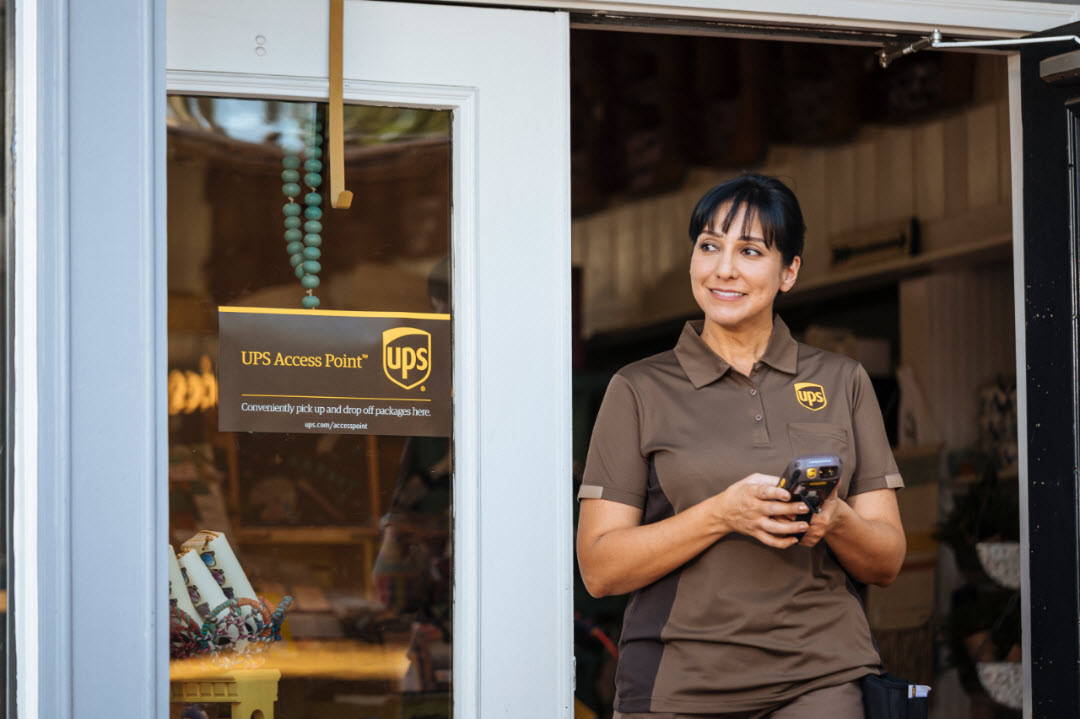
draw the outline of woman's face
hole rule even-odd
[[[768,248],[761,226],[757,219],[744,227],[745,206],[736,214],[726,234],[721,228],[729,206],[725,205],[719,208],[712,222],[697,238],[690,263],[690,272],[693,294],[706,317],[706,328],[736,331],[771,325],[773,303],[777,292],[786,292],[794,285],[801,261],[797,256],[790,265],[784,268],[781,253],[777,247]]]

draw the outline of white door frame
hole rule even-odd
[[[345,98],[360,103],[452,109],[454,361],[454,704],[456,717],[513,716],[541,718],[567,716],[572,706],[571,483],[570,412],[568,17],[562,13],[373,2],[345,3]],[[302,15],[291,0],[235,2],[226,10],[213,0],[178,0],[170,5],[168,88],[170,92],[300,99],[325,99],[327,5],[309,6]],[[514,73],[506,73],[501,58],[513,58]],[[205,16],[214,15],[213,28],[205,27]]]
[[[164,208],[164,3],[159,0],[124,0],[93,6],[68,0],[17,0],[7,6],[6,20],[15,24],[14,230],[15,256],[13,537],[8,560],[14,564],[13,606],[17,713],[20,718],[55,717],[65,719],[85,710],[143,717],[168,695],[159,648],[168,636],[155,586],[167,579],[151,549],[164,535],[166,515],[157,513],[156,485],[158,440],[165,430],[165,415],[155,376],[164,372],[164,347],[155,347],[154,324],[164,322],[165,302],[156,303],[154,288],[164,281]],[[113,563],[107,560],[110,538],[135,538]],[[124,209],[104,215],[122,197]],[[108,477],[99,483],[85,481],[94,474]],[[137,666],[127,677],[112,674]],[[130,352],[116,352],[118,341]]]

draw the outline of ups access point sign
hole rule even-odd
[[[219,430],[226,431],[292,432],[418,436],[450,436],[452,422],[450,315],[443,314],[347,312],[230,307],[219,307]]]

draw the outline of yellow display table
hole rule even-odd
[[[273,719],[279,679],[333,679],[349,681],[365,681],[378,680],[396,683],[402,680],[409,668],[408,647],[403,644],[376,645],[352,640],[324,641],[295,641],[275,643],[264,651],[242,659],[248,668],[223,669],[217,659],[200,657],[171,661],[170,666],[170,687],[171,719],[179,719],[184,704],[232,703],[232,719]],[[396,700],[384,709],[388,716],[402,716]]]
[[[276,669],[237,669],[195,679],[170,681],[170,700],[173,709],[172,714],[179,716],[183,704],[200,703],[228,703],[232,705],[232,719],[274,719],[274,707],[278,694],[278,682],[282,673]]]

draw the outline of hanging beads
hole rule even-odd
[[[323,164],[321,160],[322,124],[316,121],[306,139],[302,179],[300,173],[301,161],[298,155],[286,149],[283,160],[282,189],[289,201],[283,208],[285,231],[286,250],[290,258],[290,264],[306,292],[300,303],[305,309],[316,309],[320,303],[319,298],[312,293],[321,284],[318,275],[320,271],[322,219],[322,198],[317,189],[321,184]],[[295,201],[301,192],[300,179],[310,190],[303,197],[305,208]]]

